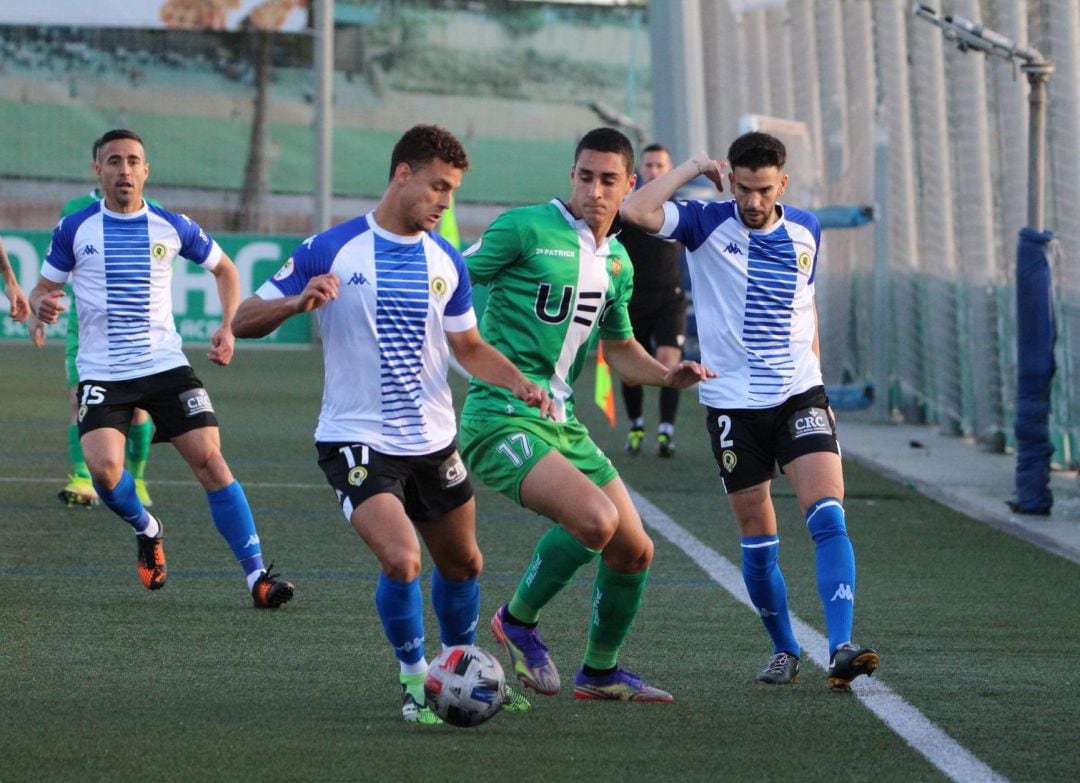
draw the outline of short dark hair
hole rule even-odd
[[[96,162],[98,153],[103,146],[112,141],[120,139],[131,139],[146,147],[139,135],[133,131],[126,129],[114,129],[108,131],[95,141],[92,148],[92,159]]]
[[[575,165],[583,150],[620,154],[624,159],[628,175],[632,173],[635,165],[633,147],[629,139],[622,133],[614,128],[602,127],[590,131],[583,136],[576,147],[574,159]]]
[[[671,158],[671,151],[667,146],[661,143],[655,142],[649,144],[642,149],[641,153],[643,154],[651,152],[662,152],[667,154]]]
[[[761,168],[772,167],[782,170],[786,162],[786,148],[778,138],[758,130],[740,135],[731,145],[728,152],[728,162],[732,168],[741,167],[756,171]]]
[[[389,180],[393,179],[394,173],[400,163],[407,163],[413,170],[421,168],[433,159],[437,158],[463,171],[469,170],[469,162],[465,149],[458,139],[449,130],[433,125],[416,125],[404,133],[393,148],[390,165]]]

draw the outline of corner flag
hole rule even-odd
[[[611,372],[609,367],[603,357],[602,349],[598,341],[597,346],[597,360],[594,395],[595,404],[604,411],[611,427],[616,427],[616,415]]]
[[[451,205],[443,214],[438,225],[438,233],[456,248],[461,249],[458,225],[454,208],[454,202],[451,200]]]

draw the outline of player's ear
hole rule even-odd
[[[394,171],[393,179],[397,184],[401,185],[405,184],[412,173],[412,168],[409,163],[403,161],[398,163],[398,164]]]
[[[782,176],[779,183],[777,198],[782,196],[786,190],[786,188],[788,181],[788,176],[785,172]]]
[[[628,180],[628,184],[626,190],[627,194],[631,193],[635,188],[638,176],[636,173],[632,173]]]

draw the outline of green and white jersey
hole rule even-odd
[[[633,335],[627,308],[632,292],[633,267],[623,246],[610,235],[597,246],[591,230],[584,222],[573,217],[562,202],[555,198],[549,203],[510,210],[498,217],[465,256],[473,283],[489,285],[489,297],[480,326],[481,335],[511,360],[530,379],[547,388],[555,404],[555,419],[562,422],[573,416],[574,400],[571,385],[580,373],[596,332],[603,339],[626,339]],[[538,410],[525,405],[507,390],[473,379],[461,415],[483,417],[508,415],[538,417]]]

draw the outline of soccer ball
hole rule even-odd
[[[499,712],[504,699],[505,677],[502,667],[497,659],[487,651],[475,645],[460,645],[447,648],[431,663],[424,685],[427,704],[445,722],[458,727],[469,727],[478,725],[490,719]]]

